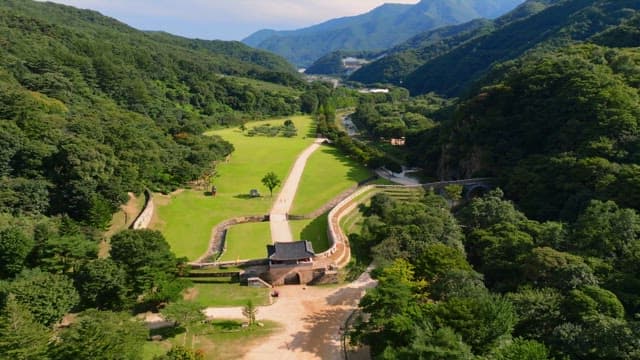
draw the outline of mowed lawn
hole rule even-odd
[[[233,282],[226,282],[225,278],[219,278],[221,282],[205,283],[200,283],[194,284],[192,291],[195,291],[195,298],[189,300],[205,307],[223,307],[244,306],[250,300],[257,306],[262,306],[269,305],[270,297],[270,290],[266,288],[257,288],[246,286]]]
[[[220,261],[233,261],[237,260],[266,258],[267,254],[266,246],[272,243],[269,222],[263,222],[259,223],[252,223],[236,225],[228,229],[226,239],[226,244],[227,248]]]
[[[301,215],[307,214],[316,210],[339,194],[372,176],[372,173],[362,165],[350,159],[341,153],[336,148],[325,145],[313,153],[307,162],[302,178],[297,191],[291,211],[292,214]]]
[[[245,124],[248,129],[261,124],[281,125],[285,119],[292,119],[298,131],[298,136],[293,138],[275,137],[247,137],[238,128],[234,128],[212,131],[207,134],[220,136],[234,145],[235,149],[228,163],[222,163],[217,166],[218,174],[215,183],[217,190],[217,197],[206,196],[202,191],[186,190],[170,196],[157,196],[158,218],[153,227],[160,230],[167,239],[176,255],[185,256],[193,261],[206,251],[210,238],[212,229],[216,224],[233,217],[248,215],[263,215],[268,213],[272,203],[268,190],[261,184],[261,178],[271,170],[284,180],[298,155],[314,141],[311,130],[312,122],[309,116],[297,116],[280,119],[255,122]],[[263,194],[262,198],[249,198],[247,195],[251,189],[257,189]]]
[[[290,221],[289,223],[294,240],[306,240],[312,242],[313,248],[315,253],[320,253],[329,249],[329,243],[327,234],[328,224],[328,212],[316,218],[308,220]]]

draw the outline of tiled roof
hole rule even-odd
[[[311,242],[307,241],[290,242],[277,242],[273,245],[267,245],[268,256],[270,260],[281,261],[298,260],[313,257],[315,254]]]

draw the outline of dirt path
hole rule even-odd
[[[341,343],[341,327],[349,315],[357,306],[366,289],[374,287],[377,283],[372,280],[367,272],[354,282],[338,288],[320,287],[288,286],[278,288],[279,294],[278,300],[272,306],[260,307],[257,316],[258,321],[262,319],[275,321],[283,324],[283,330],[273,335],[249,350],[244,359],[248,360],[259,359],[269,359],[288,360],[343,359]],[[208,317],[218,318],[242,319],[242,308],[209,308],[204,311]]]
[[[311,154],[317,150],[326,139],[319,138],[299,155],[294,164],[270,212],[270,223],[272,242],[293,242],[294,240],[287,220],[287,216],[291,207],[307,161]]]

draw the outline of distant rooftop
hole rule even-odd
[[[277,242],[273,245],[267,245],[268,256],[270,260],[277,261],[290,261],[310,258],[315,256],[311,241],[298,241],[296,242]]]

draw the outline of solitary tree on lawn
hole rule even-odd
[[[281,180],[278,177],[274,172],[269,172],[261,180],[264,185],[269,189],[270,193],[271,197],[272,195],[274,187],[275,188],[281,184]]]
[[[251,300],[249,300],[242,310],[242,314],[247,318],[249,325],[250,326],[251,326],[255,325],[256,321],[256,316],[258,312],[258,310]]]

